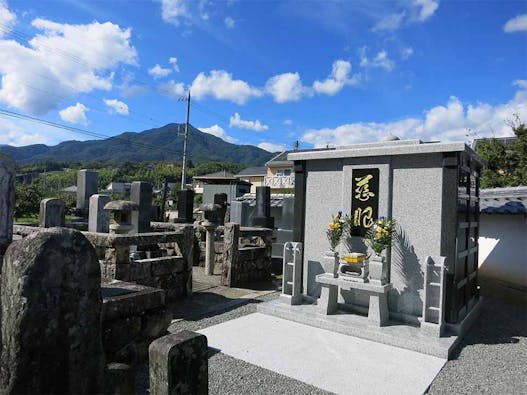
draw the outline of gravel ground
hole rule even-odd
[[[438,375],[429,388],[428,394],[527,394],[527,310],[523,307],[517,307],[503,303],[493,299],[486,299],[481,311],[481,315],[463,341],[455,354]],[[312,386],[220,353],[212,353],[209,359],[209,394],[328,394]],[[228,311],[207,312],[204,317],[200,317],[198,311],[194,318],[178,321],[170,326],[169,331],[174,332],[186,329],[195,331],[255,312],[258,302],[274,299],[278,294],[272,293],[237,307],[230,306]],[[138,393],[146,393],[147,384],[143,382],[148,372],[142,371],[143,383],[138,383]]]
[[[480,316],[464,339],[452,358],[444,367],[432,383],[429,389],[429,394],[527,394],[527,308],[506,304],[494,299],[485,299]]]

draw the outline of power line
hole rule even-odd
[[[110,139],[108,138],[125,141],[130,144],[134,144],[140,146],[152,149],[157,149],[162,148],[166,152],[175,155],[179,155],[182,153],[167,149],[165,146],[161,147],[156,146],[142,142],[133,141],[122,137],[116,136],[111,136],[96,132],[91,131],[84,129],[69,126],[49,121],[39,118],[14,112],[4,109],[0,109],[0,114],[3,115],[28,121],[42,124],[56,128],[79,134],[85,135],[99,139]]]

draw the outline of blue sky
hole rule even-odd
[[[185,122],[185,103],[177,99],[192,90],[191,123],[204,131],[238,144],[254,144],[271,151],[291,148],[296,139],[302,148],[376,141],[388,135],[426,140],[467,141],[471,138],[512,134],[505,122],[516,114],[527,121],[527,1],[394,0],[390,1],[355,0],[335,1],[310,0],[298,1],[231,0],[213,1],[191,0],[38,0],[0,0],[0,109],[109,136],[128,131],[140,131],[173,122]],[[92,137],[10,116],[0,113],[0,144],[22,145],[41,143],[52,145],[65,140],[84,140]]]

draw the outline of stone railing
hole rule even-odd
[[[294,174],[289,176],[266,176],[264,179],[264,186],[268,186],[274,189],[290,189],[295,187],[295,178]]]
[[[176,300],[192,294],[192,269],[194,258],[194,231],[192,225],[177,224],[177,226],[170,227],[171,231],[128,234],[115,234],[88,232],[82,232],[85,236],[96,249],[101,265],[101,280],[106,281],[119,280],[164,289],[169,300]],[[39,228],[19,225],[14,225],[14,234],[24,237],[31,233],[39,230]],[[143,251],[144,257],[137,257],[131,258],[130,250],[131,246],[142,247],[151,247],[149,251]]]
[[[222,285],[231,287],[235,287],[245,283],[270,279],[271,273],[272,229],[243,227],[241,228],[239,224],[227,223],[224,228],[224,245],[223,254]]]

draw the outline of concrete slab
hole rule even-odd
[[[340,333],[411,350],[441,358],[447,359],[461,339],[458,335],[451,333],[440,338],[431,336],[419,328],[397,321],[389,320],[386,326],[379,327],[370,323],[367,317],[339,310],[336,314],[327,315],[322,313],[317,305],[288,305],[277,300],[267,302],[257,305],[258,312],[294,321],[300,323]]]
[[[258,313],[254,313],[243,317],[198,331],[207,336],[209,346],[218,349],[225,354],[338,394],[423,394],[447,360],[346,335]]]

